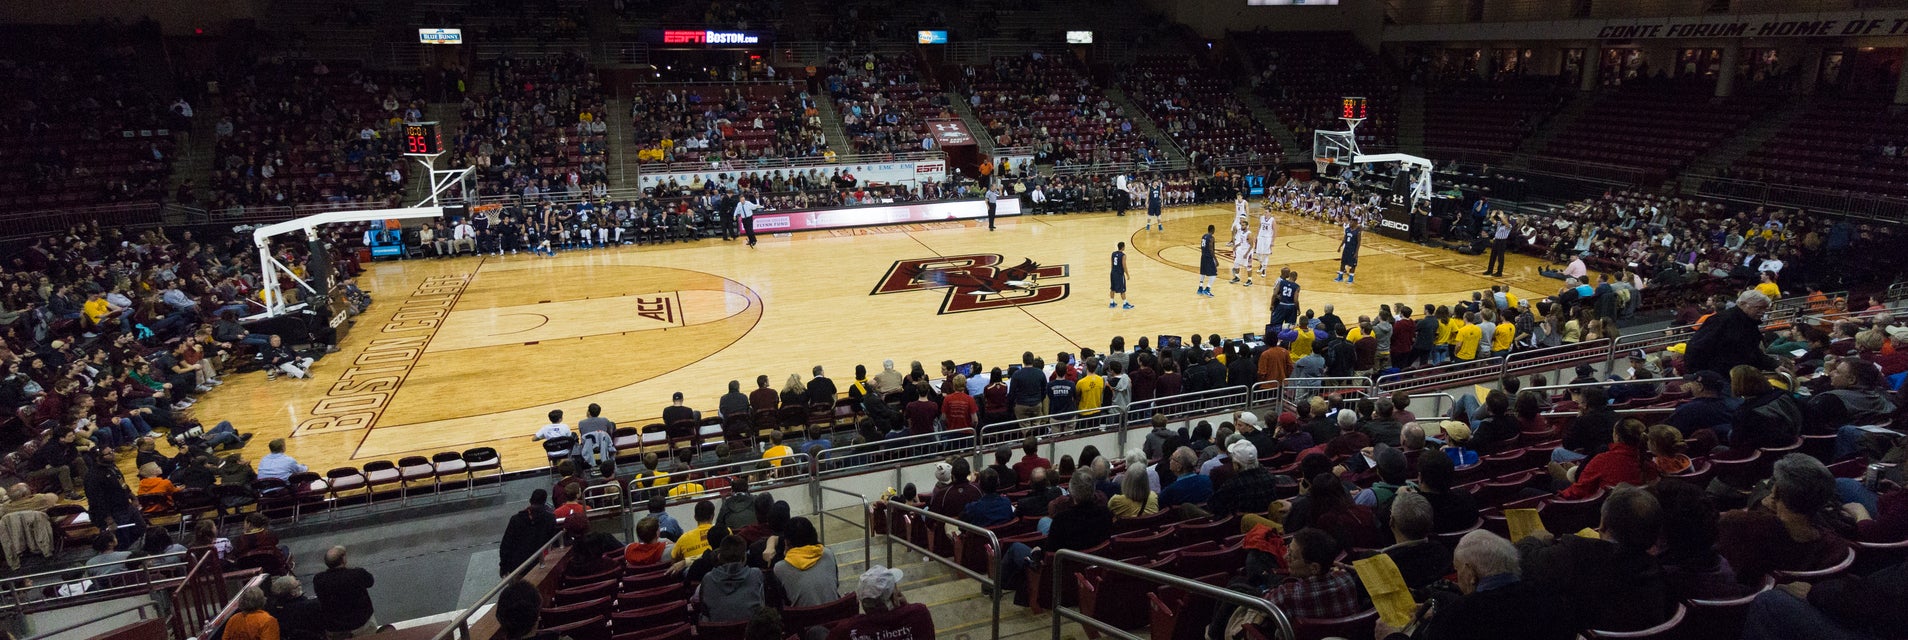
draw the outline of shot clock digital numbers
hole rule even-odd
[[[404,155],[411,156],[434,156],[443,152],[440,134],[437,122],[406,122],[404,126]]]
[[[1341,99],[1341,118],[1349,120],[1363,120],[1367,118],[1367,98],[1360,96],[1356,97],[1348,96]]]

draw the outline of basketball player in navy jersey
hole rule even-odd
[[[1200,276],[1197,294],[1209,297],[1214,297],[1210,286],[1216,281],[1217,269],[1214,241],[1215,226],[1209,224],[1200,242]]]
[[[1355,274],[1362,231],[1356,220],[1348,217],[1344,224],[1344,235],[1340,245],[1341,257],[1340,269],[1335,280],[1350,283],[1355,282]]]
[[[1281,328],[1292,322],[1296,322],[1298,314],[1298,299],[1300,291],[1300,287],[1296,281],[1296,272],[1288,268],[1282,268],[1279,279],[1275,285],[1275,293],[1271,323],[1273,328]]]
[[[1163,232],[1163,223],[1161,219],[1161,212],[1163,196],[1162,189],[1162,182],[1156,177],[1152,182],[1146,184],[1146,192],[1148,223],[1145,228],[1150,229],[1156,227]]]
[[[1123,304],[1123,309],[1131,309],[1135,307],[1127,299],[1126,288],[1127,278],[1129,274],[1124,252],[1124,242],[1118,242],[1116,251],[1111,254],[1111,279],[1109,309]]]

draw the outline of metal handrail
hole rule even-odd
[[[901,463],[945,458],[951,455],[969,455],[976,449],[972,443],[977,434],[973,428],[941,431],[927,434],[917,434],[852,445],[837,446],[823,450],[814,471],[816,477],[839,477],[858,474],[868,470],[892,467]],[[858,464],[849,464],[831,469],[825,469],[829,461],[838,458],[850,458],[866,456],[872,459]],[[882,458],[881,453],[899,451],[898,457]],[[963,439],[968,441],[967,445],[946,446]]]
[[[666,495],[668,504],[682,504],[706,499],[727,489],[727,487],[709,488],[706,483],[713,479],[726,479],[753,475],[795,465],[797,469],[809,469],[811,460],[806,452],[796,452],[789,455],[708,466],[671,474],[671,482],[649,489]],[[759,485],[751,479],[750,490],[765,490],[785,485],[776,478],[767,478]],[[670,496],[669,491],[685,485],[703,487],[699,490]],[[799,475],[811,483],[815,479],[811,471]],[[711,473],[715,470],[735,469],[726,473]],[[771,464],[778,461],[783,462],[780,466]],[[678,475],[685,476],[680,480],[674,479]]]
[[[72,567],[4,579],[5,601],[0,603],[0,611],[17,613],[29,606],[68,600],[78,602],[106,593],[122,593],[129,596],[136,587],[150,590],[159,585],[168,585],[183,578],[184,572],[155,578],[154,572],[170,572],[183,568],[190,569],[191,551],[181,551],[165,554],[129,559],[118,563],[123,565],[138,563],[140,567],[96,576],[81,575],[77,578],[64,578],[76,570]],[[100,587],[77,594],[33,600],[29,597],[33,591],[59,587],[66,584],[85,583],[110,584],[131,576],[138,577],[126,583]]]
[[[521,579],[542,562],[545,555],[564,538],[564,533],[558,533],[545,542],[536,552],[505,576],[494,586],[482,595],[472,604],[458,613],[445,627],[431,637],[430,640],[471,640],[469,625],[471,618],[487,604],[493,602],[505,588]]]
[[[1677,407],[1645,407],[1641,408],[1612,409],[1612,412],[1618,415],[1644,415],[1666,413],[1673,413]],[[1554,417],[1573,417],[1581,415],[1581,410],[1577,411],[1560,411],[1544,412],[1538,415],[1545,418]]]
[[[983,575],[968,568],[951,559],[942,557],[903,538],[898,541],[905,546],[921,553],[929,559],[945,565],[958,572],[981,581],[990,590],[993,609],[991,638],[998,640],[1000,636],[1000,610],[1003,590],[999,583],[1001,569],[999,559],[1002,552],[998,536],[992,530],[894,501],[884,501],[887,532],[886,556],[889,567],[894,565],[893,545],[897,537],[893,521],[896,510],[907,512],[966,531],[985,536],[994,552],[989,561],[990,574]]]
[[[864,568],[872,566],[872,532],[867,519],[871,516],[870,501],[863,495],[835,487],[828,486],[817,483],[818,498],[815,503],[815,513],[817,520],[818,536],[826,540],[825,528],[827,518],[833,518],[857,526],[863,530],[864,552]],[[819,498],[819,492],[832,492],[856,498],[861,502],[862,521],[858,524],[853,520],[830,512],[823,508],[823,502]]]
[[[1526,390],[1531,391],[1544,391],[1558,389],[1572,389],[1633,384],[1652,384],[1676,382],[1682,382],[1685,378],[1677,377],[1661,377],[1630,380],[1607,380],[1582,383],[1576,383],[1521,387],[1520,391]]]
[[[940,160],[945,159],[946,153],[939,151],[916,151],[916,152],[838,155],[833,161],[820,157],[758,159],[690,162],[639,164],[639,174],[702,173],[712,171],[741,171],[798,168],[823,168],[840,166]]]
[[[217,637],[221,626],[227,622],[229,618],[237,613],[244,589],[258,587],[260,588],[268,576],[262,573],[251,577],[241,586],[223,608],[200,629],[197,638],[204,639]]]
[[[156,616],[159,612],[159,605],[155,602],[147,602],[107,613],[94,615],[86,619],[70,623],[52,630],[41,631],[23,640],[43,640],[77,629],[97,623],[112,617],[139,610],[141,622],[154,619],[147,616],[144,610],[150,608]]]
[[[1100,621],[1059,603],[1056,595],[1061,593],[1067,574],[1063,567],[1068,560],[1176,588],[1207,597],[1263,612],[1278,626],[1279,640],[1295,640],[1296,636],[1289,617],[1277,606],[1262,598],[1127,563],[1072,550],[1062,549],[1049,554],[1052,559],[1053,589],[1056,599],[1052,607],[1052,633],[1054,638],[1059,638],[1063,617],[1085,626],[1093,627],[1102,633],[1130,640],[1146,640],[1144,638]]]

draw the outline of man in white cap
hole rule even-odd
[[[860,576],[856,591],[863,613],[836,626],[827,636],[828,640],[932,640],[935,636],[935,624],[926,605],[909,603],[899,590],[902,571],[876,564]]]

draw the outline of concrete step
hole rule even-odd
[[[1532,135],[1526,137],[1515,151],[1515,157],[1509,162],[1512,167],[1528,167],[1528,155],[1540,153],[1557,134],[1567,129],[1594,105],[1598,97],[1597,92],[1580,92],[1575,95]]]
[[[814,101],[822,121],[823,129],[828,141],[828,147],[839,156],[846,156],[853,154],[853,147],[846,135],[841,116],[836,109],[832,99],[825,94],[814,94]]]
[[[1235,87],[1235,94],[1251,111],[1260,124],[1280,142],[1281,148],[1288,159],[1302,157],[1303,150],[1310,147],[1310,140],[1299,140],[1298,135],[1278,117],[1262,98],[1252,91],[1249,86]]]
[[[977,115],[973,112],[970,104],[966,98],[956,91],[949,91],[944,94],[955,111],[974,135],[981,153],[991,156],[994,152],[995,146],[994,137]]]

